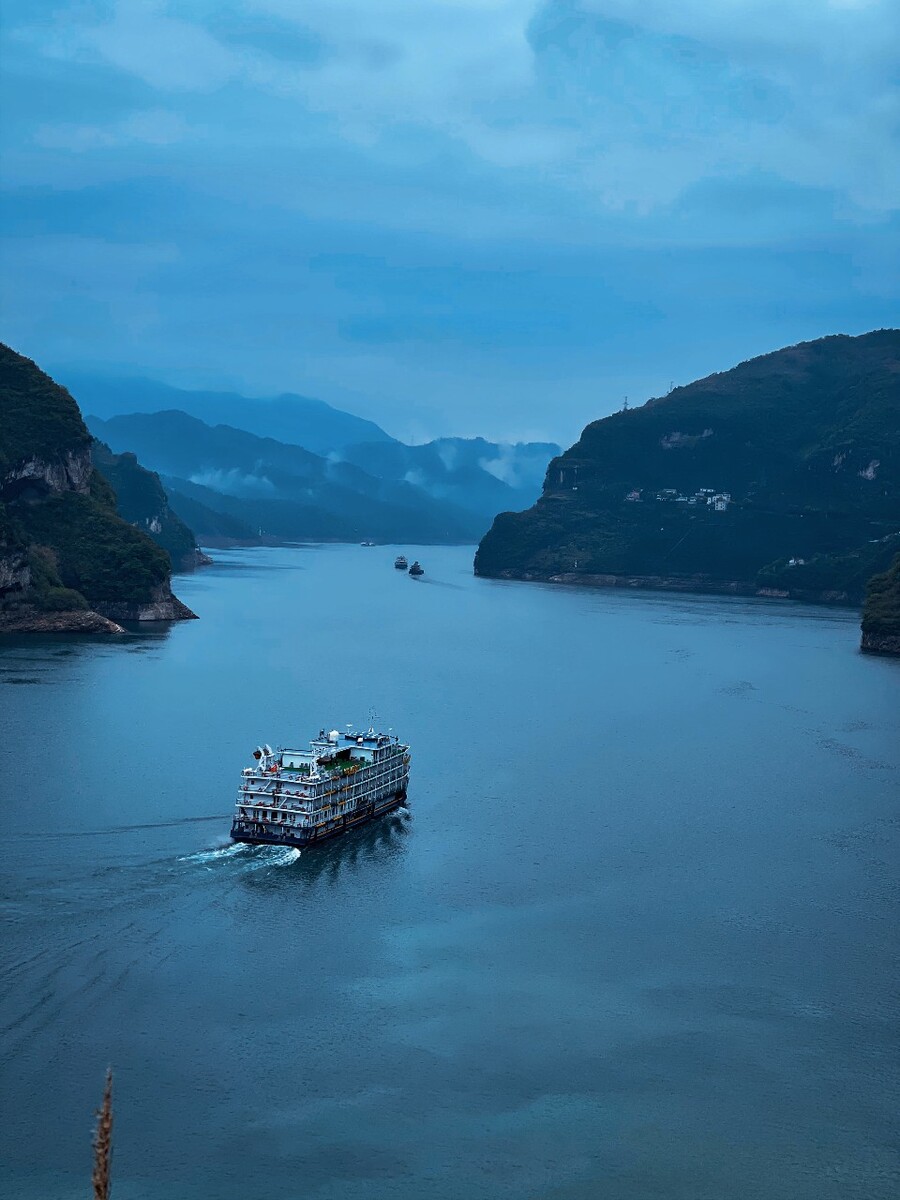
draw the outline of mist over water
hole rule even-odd
[[[83,1198],[89,1185],[91,1121],[108,1063],[115,1068],[115,1200],[595,1199],[887,1200],[900,1183],[891,1127],[899,1099],[893,956],[896,947],[900,664],[858,655],[858,614],[779,603],[555,588],[473,579],[470,548],[337,546],[216,552],[217,566],[177,581],[176,591],[202,620],[129,633],[124,641],[32,638],[0,643],[4,935],[0,963],[0,1193],[23,1200]],[[371,710],[413,747],[409,808],[315,851],[232,846],[227,835],[239,773],[258,741],[287,745],[326,727],[369,723]],[[426,566],[422,581],[391,568],[398,548]]]

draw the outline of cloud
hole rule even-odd
[[[48,56],[84,62],[100,62],[136,76],[153,88],[165,91],[211,91],[222,86],[240,73],[240,58],[207,31],[201,23],[170,15],[166,0],[117,0],[100,20],[86,16],[91,10],[72,4],[61,7],[50,34],[45,24],[21,30],[20,36],[32,42]]]
[[[900,102],[892,70],[900,55],[894,0],[383,0],[8,0],[2,34],[8,84],[3,125],[6,312],[10,338],[48,362],[104,364],[190,386],[227,386],[256,393],[295,389],[362,412],[421,442],[446,433],[570,437],[591,416],[734,362],[777,345],[841,329],[853,333],[896,319]]]
[[[133,145],[166,147],[184,139],[188,131],[188,125],[178,113],[161,109],[151,109],[132,113],[120,121],[104,125],[67,123],[39,125],[34,134],[35,144],[46,149],[83,153],[100,149],[110,149]]]
[[[498,453],[492,458],[483,458],[478,461],[480,467],[501,481],[514,488],[539,486],[543,480],[546,469],[549,448],[545,442],[531,446],[524,444],[502,444],[498,446]],[[551,447],[557,451],[559,447]]]
[[[280,105],[264,138],[284,139],[291,124],[327,122],[344,145],[394,171],[401,163],[422,165],[423,133],[458,147],[496,173],[516,172],[522,185],[577,195],[597,212],[648,214],[667,206],[704,180],[770,173],[800,186],[830,189],[852,209],[878,212],[894,209],[900,189],[896,134],[900,103],[892,67],[900,55],[900,23],[892,18],[894,0],[716,0],[580,0],[388,0],[376,6],[368,0],[224,0],[216,5],[119,0],[100,17],[86,18],[81,7],[66,7],[49,37],[44,26],[18,32],[47,56],[105,63],[166,94],[209,92],[232,84]],[[69,130],[72,149],[104,148],[125,137],[153,141],[124,123],[105,129],[94,126]],[[61,148],[62,135],[42,132],[42,144]],[[276,40],[296,47],[293,57],[273,52]],[[425,156],[442,153],[432,140]]]
[[[266,476],[245,473],[236,468],[226,469],[210,469],[192,474],[190,478],[190,482],[230,495],[250,498],[271,496],[276,492],[275,486]]]
[[[512,447],[508,445],[498,447],[499,452],[493,459],[481,458],[478,465],[484,470],[500,481],[512,487],[518,486],[518,476],[514,454]]]
[[[629,180],[649,166],[646,156],[655,148],[660,176],[675,171],[681,188],[700,179],[770,172],[799,185],[832,189],[860,210],[889,211],[896,208],[900,187],[896,134],[900,103],[894,66],[900,55],[900,28],[893,0],[848,0],[811,4],[803,0],[775,4],[770,0],[686,0],[678,5],[659,0],[585,0],[581,10],[597,18],[599,38],[612,21],[621,36],[616,55],[624,53],[628,69],[617,89],[620,139],[613,139],[614,159]],[[636,96],[631,81],[641,63],[653,73],[639,82]],[[655,102],[662,122],[651,120],[641,98]]]
[[[436,445],[436,449],[445,471],[452,474],[456,469],[458,465],[459,455],[459,448],[452,442],[443,442]]]
[[[497,447],[497,452],[493,458],[485,457],[479,460],[479,466],[499,480],[514,488],[531,487],[537,486],[543,481],[547,461],[546,446],[539,445],[534,447],[520,444],[502,444]]]

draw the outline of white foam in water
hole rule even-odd
[[[242,855],[246,857],[245,868],[252,869],[289,866],[297,861],[301,855],[301,851],[293,847],[261,846],[252,846],[242,843],[230,843],[225,846],[196,852],[179,858],[179,862],[207,865]]]
[[[301,852],[297,847],[286,847],[272,853],[268,860],[267,865],[274,866],[287,866],[292,864],[300,858]]]
[[[246,851],[246,845],[241,843],[231,843],[225,846],[206,850],[180,857],[177,861],[184,862],[190,862],[203,863],[232,857]]]

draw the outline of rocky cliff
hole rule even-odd
[[[171,593],[168,555],[145,534],[117,516],[113,491],[93,467],[90,437],[74,399],[29,360],[0,343],[0,631],[46,630],[115,631],[120,620],[174,620],[193,615]]]
[[[900,330],[882,330],[858,337],[835,336],[777,351],[588,425],[578,443],[550,463],[540,500],[525,513],[501,513],[481,543],[475,559],[475,573],[492,576],[771,595],[840,602],[860,602],[868,576],[885,568],[896,548],[889,540],[900,530]]]
[[[871,653],[900,656],[900,553],[887,571],[872,578],[869,582],[862,620],[861,650]]]

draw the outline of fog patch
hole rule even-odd
[[[478,460],[478,467],[508,486],[516,489],[541,487],[550,459],[559,449],[551,444],[496,444],[494,456],[484,456]]]
[[[243,472],[236,468],[227,470],[217,469],[197,472],[189,476],[191,482],[219,492],[240,497],[248,497],[271,496],[276,490],[275,485],[266,476]]]
[[[457,446],[452,443],[435,444],[435,447],[439,457],[446,471],[450,473],[456,470],[459,462],[459,450]]]

